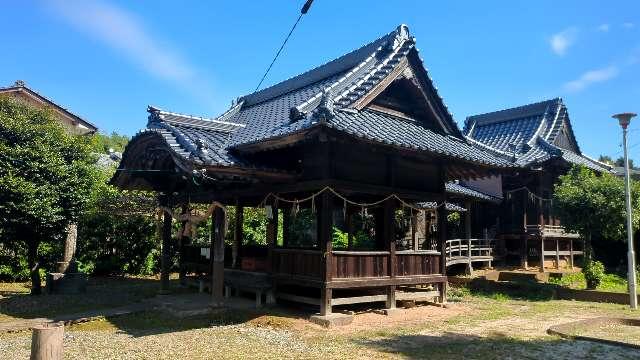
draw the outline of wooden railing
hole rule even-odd
[[[332,274],[332,278],[351,278],[380,277],[389,276],[389,260],[390,252],[386,251],[333,251]]]
[[[428,251],[396,251],[396,265],[395,276],[412,276],[438,274],[441,273],[440,264],[441,264],[440,257],[440,252],[426,250]]]
[[[476,261],[489,261],[493,260],[493,254],[495,246],[495,239],[452,239],[446,241],[445,252],[447,264],[448,265],[459,263],[468,263]]]
[[[273,249],[272,269],[274,274],[284,275],[299,276],[321,279],[324,271],[322,264],[322,252],[317,250],[289,249]]]
[[[332,270],[332,278],[337,279],[378,278],[382,277],[397,276],[415,276],[440,274],[440,252],[434,251],[419,251],[407,250],[405,251],[397,251],[395,257],[395,267],[391,269],[389,260],[390,252],[386,251],[333,251]]]
[[[536,224],[532,225],[526,225],[525,228],[526,232],[530,234],[534,233],[549,237],[564,237],[579,238],[579,234],[566,231],[563,226],[553,225],[541,225]]]

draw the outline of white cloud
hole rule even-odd
[[[133,14],[115,5],[100,1],[51,0],[47,3],[55,13],[78,30],[104,43],[134,63],[154,77],[170,82],[197,95],[202,100],[212,99],[212,93],[208,84],[201,82],[198,72],[177,52],[163,45],[145,29],[140,20]]]
[[[605,68],[591,70],[584,73],[578,78],[574,80],[568,82],[564,84],[564,90],[572,92],[577,92],[583,90],[592,84],[609,80],[617,76],[619,72],[619,70],[616,66],[612,65]]]
[[[550,44],[551,48],[557,55],[562,56],[566,54],[567,50],[575,41],[577,37],[578,31],[577,27],[571,27],[562,31],[551,36],[550,40]]]
[[[622,28],[623,27],[627,29],[633,29],[635,26],[635,24],[631,22],[626,22],[622,24]]]
[[[597,29],[598,31],[603,32],[608,32],[610,28],[610,25],[608,24],[602,24],[597,27]]]

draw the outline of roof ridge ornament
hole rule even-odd
[[[322,123],[326,122],[334,117],[334,108],[335,110],[334,101],[334,96],[332,91],[328,88],[322,90],[322,96],[320,102],[313,115],[313,119]]]

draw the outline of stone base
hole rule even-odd
[[[323,315],[315,315],[311,316],[309,320],[313,323],[326,327],[344,326],[352,323],[354,316],[350,315],[338,313],[332,313],[332,314],[321,316]]]
[[[375,310],[374,312],[382,315],[386,315],[388,316],[400,313],[402,310],[403,309],[395,308],[386,308],[388,309],[383,309]]]
[[[85,292],[87,284],[87,274],[76,272],[70,273],[47,273],[46,280],[46,284],[47,292],[51,294],[76,294]]]

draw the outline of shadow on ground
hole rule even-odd
[[[356,340],[357,344],[390,354],[400,355],[404,358],[415,359],[497,359],[544,358],[615,358],[637,355],[639,353],[604,345],[576,341],[568,341],[553,337],[531,340],[524,340],[513,338],[501,333],[496,333],[486,337],[464,334],[446,332],[438,335],[401,335],[376,339],[362,339]]]
[[[557,286],[552,284],[539,283],[534,281],[516,281],[502,282],[490,281],[478,278],[471,281],[466,286],[456,287],[468,289],[469,293],[476,296],[480,296],[492,298],[498,300],[508,299],[534,301],[548,301],[554,299]]]
[[[86,293],[76,294],[45,294],[33,296],[28,293],[29,289],[24,286],[15,286],[16,290],[3,291],[0,295],[0,321],[3,315],[7,317],[29,319],[42,317],[51,318],[60,315],[74,314],[94,310],[117,307],[138,302],[142,300],[156,296],[159,288],[159,280],[152,278],[108,277],[90,278]],[[173,281],[173,286],[177,288],[177,281]]]
[[[183,317],[177,317],[163,310],[149,310],[125,315],[109,317],[105,319],[74,325],[68,330],[73,331],[115,331],[125,333],[134,337],[139,337],[214,327],[231,327],[242,324],[249,324],[253,326],[280,329],[290,328],[296,319],[305,317],[305,313],[287,309],[278,308],[262,309],[258,310],[254,309],[222,308],[205,314]]]

